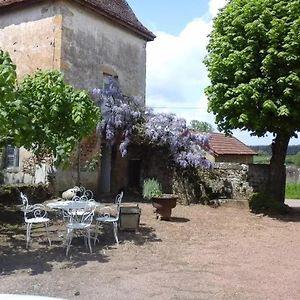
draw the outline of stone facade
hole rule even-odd
[[[107,12],[99,14],[99,8],[91,7],[90,1],[60,1],[14,1],[16,6],[10,6],[1,1],[0,24],[0,48],[8,51],[17,67],[18,79],[39,69],[58,69],[62,71],[67,82],[76,88],[90,90],[96,87],[102,88],[104,75],[110,75],[117,76],[122,90],[127,95],[139,97],[141,106],[145,104],[146,64],[146,47],[147,41],[153,40],[155,36],[144,27],[142,33],[117,17],[108,16]],[[123,178],[126,173],[126,161],[117,156],[115,161],[110,161],[112,173],[108,174],[108,170],[104,175],[100,171],[101,163],[98,169],[90,173],[84,172],[81,177],[82,183],[96,191],[99,184],[100,176],[111,176],[111,185],[104,191],[115,191],[125,184],[124,179],[119,179],[120,173]],[[33,183],[37,180],[34,175],[24,171],[24,162],[30,155],[26,150],[20,149],[20,166],[9,170],[4,174],[5,182],[14,183]],[[58,190],[62,190],[68,188],[74,184],[74,169],[67,171],[58,170],[57,174]],[[101,144],[97,143],[98,151]],[[128,15],[132,16],[130,10]]]
[[[216,163],[212,170],[191,170],[185,171],[179,170],[174,173],[173,186],[173,192],[179,195],[180,202],[184,204],[197,203],[210,203],[210,201],[218,199],[233,199],[246,200],[254,190],[248,180],[249,166],[244,164],[230,163]]]
[[[89,90],[96,87],[102,87],[103,73],[117,75],[124,94],[135,96],[139,96],[143,104],[145,100],[146,52],[147,40],[95,12],[70,1],[40,1],[33,5],[27,5],[16,9],[1,11],[0,16],[0,48],[9,52],[13,61],[17,66],[18,77],[21,78],[39,69],[58,69],[62,70],[68,83],[75,87]]]

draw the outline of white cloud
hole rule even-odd
[[[211,18],[215,17],[219,9],[225,5],[228,0],[209,0],[209,13],[211,17],[208,21],[205,16],[192,20],[186,26],[177,36],[162,32],[155,32],[157,38],[152,42],[148,43],[147,48],[147,89],[146,104],[157,108],[156,111],[176,113],[179,117],[183,117],[189,122],[194,119],[208,122],[216,128],[214,116],[207,112],[207,100],[203,90],[209,85],[206,68],[203,62],[206,52],[206,46],[208,42],[208,34],[210,33],[212,26]],[[265,144],[271,144],[272,136],[265,138],[250,137],[249,132],[234,131],[234,135],[246,144],[252,145]],[[291,143],[298,143],[294,139]]]
[[[210,0],[209,3],[209,12],[213,19],[218,13],[220,8],[224,7],[227,2],[227,0]]]
[[[214,123],[214,119],[213,115],[207,113],[207,100],[204,94],[204,89],[209,83],[206,68],[203,62],[206,52],[206,48],[208,41],[208,36],[211,30],[211,19],[207,21],[204,17],[199,17],[188,23],[178,36],[173,35],[163,32],[155,32],[157,38],[147,46],[147,105],[154,107],[158,107],[157,111],[173,112],[189,121],[193,119]],[[219,8],[225,5],[226,0],[211,0],[209,3],[209,12],[211,16],[215,16]]]
[[[186,25],[186,26],[178,36],[171,35],[163,32],[156,32],[157,37],[154,42],[149,43],[147,47],[147,105],[155,107],[161,107],[160,111],[171,111],[184,118],[188,121],[192,119],[209,119],[214,122],[211,116],[207,114],[207,101],[204,95],[204,89],[209,83],[205,66],[203,62],[206,52],[206,47],[208,40],[208,35],[211,29],[211,24],[206,22],[200,18],[197,18]]]

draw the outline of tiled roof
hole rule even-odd
[[[232,136],[225,136],[224,134],[218,133],[211,133],[209,137],[209,143],[211,148],[216,155],[254,155],[257,153],[254,151],[236,138]]]
[[[132,10],[128,4],[126,0],[72,0],[85,6],[89,7],[93,9],[99,13],[111,19],[112,19],[141,35],[149,41],[154,41],[155,35],[145,27],[142,24],[137,18]],[[7,7],[13,5],[23,5],[40,1],[42,0],[35,1],[29,0],[0,0],[0,7]]]

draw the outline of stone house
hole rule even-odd
[[[142,25],[128,4],[125,0],[34,0],[0,0],[0,48],[9,52],[13,61],[17,66],[18,79],[39,69],[57,69],[62,71],[67,82],[76,88],[90,90],[96,87],[104,87],[108,76],[117,76],[122,90],[126,95],[139,97],[143,106],[145,102],[146,66],[146,46],[148,41],[154,41],[155,35]],[[100,192],[112,192],[127,184],[128,162],[120,157],[117,150],[104,146],[101,165],[93,174],[82,172],[82,183],[94,190],[100,187]],[[35,183],[45,180],[46,170],[40,169],[38,177],[24,171],[25,162],[30,158],[30,154],[25,150],[8,147],[6,153],[6,167],[4,177],[6,182],[12,183],[16,182]],[[74,170],[56,172],[59,191],[74,185],[75,179]],[[83,144],[88,148],[86,153],[93,153],[91,149],[100,148],[101,141],[95,137]]]
[[[223,162],[234,163],[249,164],[253,163],[253,158],[257,153],[236,138],[232,136],[227,136],[221,133],[211,133],[209,136],[209,142],[213,153],[207,153],[207,159],[213,162]]]

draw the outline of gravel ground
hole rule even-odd
[[[199,205],[184,206],[178,205],[173,210],[171,221],[160,221],[155,218],[151,204],[140,204],[142,211],[139,231],[135,232],[119,232],[121,243],[116,247],[110,227],[104,229],[99,242],[93,248],[93,254],[89,254],[83,245],[82,240],[76,240],[70,250],[70,257],[66,258],[63,245],[62,226],[56,220],[51,227],[52,247],[48,246],[42,230],[36,231],[30,251],[25,249],[24,228],[15,217],[15,222],[10,218],[0,224],[0,293],[32,294],[73,299],[232,299],[286,299],[300,299],[300,215],[297,209],[286,216],[273,218],[267,216],[251,214],[246,208],[224,206],[216,208]]]

